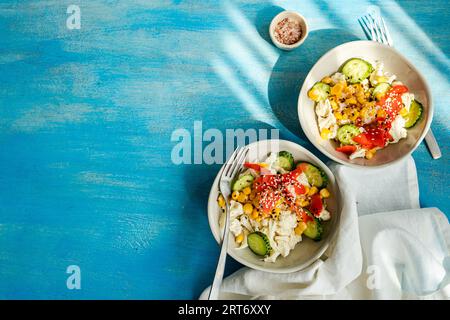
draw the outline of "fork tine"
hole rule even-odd
[[[376,34],[376,41],[380,42],[381,43],[383,42],[381,36],[380,31],[377,25],[376,19],[370,14],[369,15],[370,17],[372,22],[373,28]]]
[[[393,45],[393,41],[390,35],[389,31],[383,18],[384,17],[380,17],[382,23],[384,28],[387,39],[388,44],[391,46]]]
[[[370,31],[372,41],[376,41],[376,38],[373,26],[373,24],[367,15],[363,17],[363,20]]]
[[[363,29],[363,30],[368,38],[371,39],[371,33],[369,28],[366,24],[364,20],[362,18],[362,17],[358,19],[359,24],[360,24]]]
[[[388,39],[386,37],[384,28],[381,22],[381,16],[377,16],[379,17],[376,20],[376,26],[380,32],[382,41],[382,43],[387,44],[388,44]]]
[[[248,148],[246,147],[244,148],[242,148],[240,152],[236,158],[236,161],[234,161],[230,174],[231,175],[227,175],[227,177],[231,178],[235,176],[239,169],[241,168],[242,164],[246,157],[248,153]]]
[[[227,175],[230,170],[231,166],[234,162],[236,158],[238,153],[239,153],[242,148],[243,147],[239,147],[237,148],[236,148],[228,160],[226,161],[224,170],[223,171],[222,176],[227,176]]]

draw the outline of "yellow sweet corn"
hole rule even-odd
[[[365,158],[369,160],[373,158],[374,154],[369,150],[367,150],[365,154]]]
[[[304,207],[308,206],[310,202],[306,200],[301,200],[300,202],[300,206],[303,207]]]
[[[233,191],[232,196],[231,196],[233,200],[237,201],[238,200],[239,192],[237,191]]]
[[[224,208],[225,206],[225,202],[224,198],[222,194],[220,194],[217,201],[218,201],[218,203],[219,207]]]
[[[246,202],[247,198],[247,197],[244,193],[240,193],[238,196],[237,201],[241,203],[242,203]]]
[[[331,77],[327,76],[328,77],[325,77],[320,81],[326,84],[330,84],[332,81]]]
[[[333,110],[337,110],[338,109],[338,105],[334,99],[332,100],[330,100],[330,104]]]
[[[315,101],[319,98],[318,93],[319,92],[315,89],[312,89],[308,91],[308,97],[313,100]]]
[[[324,189],[320,190],[320,195],[322,198],[326,198],[330,197],[330,193],[326,188],[322,188]]]
[[[258,218],[259,214],[258,210],[256,208],[254,209],[253,210],[251,214],[251,218],[254,219]]]
[[[334,115],[337,120],[342,120],[342,114],[339,112],[334,112]]]
[[[380,109],[377,111],[377,117],[380,118],[386,118],[387,115],[385,111],[386,110]]]
[[[294,230],[296,235],[300,235],[306,230],[307,226],[305,222],[299,222],[295,229]]]
[[[325,128],[323,130],[322,128],[321,134],[321,138],[325,140],[328,140],[331,133],[331,131],[329,129]]]
[[[251,214],[253,211],[253,205],[250,203],[246,203],[243,207],[243,209],[244,213],[249,214]]]
[[[309,191],[308,194],[310,196],[311,196],[317,193],[318,192],[318,188],[316,186],[312,186]]]
[[[344,88],[344,84],[340,82],[338,83],[332,87],[331,86],[330,94],[335,96],[340,97]]]
[[[357,103],[357,100],[353,97],[351,97],[347,99],[346,98],[345,103],[348,105],[353,105]]]
[[[237,237],[236,235],[235,242],[239,244],[242,243],[243,239],[244,241],[244,233],[239,234]]]
[[[251,192],[251,188],[249,187],[247,187],[243,189],[243,193],[246,195],[249,195]]]
[[[305,194],[309,194],[308,193],[310,189],[308,186],[304,186],[305,192]]]

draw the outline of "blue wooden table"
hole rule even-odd
[[[450,21],[448,1],[312,1],[171,1],[0,1],[0,298],[124,299],[171,298],[196,298],[212,279],[219,250],[210,232],[206,215],[207,194],[220,165],[205,164],[175,165],[170,158],[176,142],[170,140],[175,129],[185,129],[194,136],[194,121],[202,121],[203,131],[214,127],[224,134],[226,129],[280,129],[280,137],[299,143],[326,160],[307,140],[299,127],[296,111],[297,94],[304,78],[317,59],[332,47],[364,36],[356,20],[370,4],[380,4],[397,46],[423,73],[431,86],[436,110],[432,127],[443,152],[441,160],[432,160],[423,143],[414,153],[419,177],[422,207],[436,206],[449,215],[449,124],[450,36],[446,31]],[[271,45],[267,32],[270,19],[283,8],[297,10],[308,19],[311,33],[303,46],[292,52],[282,52]],[[69,290],[67,267],[77,265],[81,273],[81,289]],[[71,4],[79,5],[81,21],[80,29],[73,29],[72,11],[66,11]],[[228,274],[241,266],[231,260],[227,268]]]

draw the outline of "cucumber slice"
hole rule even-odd
[[[265,256],[269,255],[272,250],[268,237],[263,233],[258,231],[256,232],[250,233],[247,237],[247,241],[248,245],[252,252],[253,252],[257,255],[261,256]]]
[[[380,100],[383,96],[385,96],[387,92],[391,89],[391,85],[387,83],[379,83],[374,89],[372,95],[376,100]]]
[[[254,177],[250,174],[244,174],[236,179],[232,184],[232,190],[235,191],[240,191],[245,188],[250,186],[254,180]]]
[[[314,85],[308,92],[308,97],[314,101],[317,102],[324,100],[329,96],[330,90],[330,86],[327,84],[320,82],[318,82],[314,84]]]
[[[301,168],[302,172],[304,172],[308,180],[308,182],[311,186],[315,186],[319,188],[325,187],[326,186],[328,182],[328,178],[324,171],[312,164],[307,162],[302,162],[297,164],[297,168]]]
[[[373,70],[372,65],[368,62],[362,59],[358,58],[351,58],[345,62],[340,68],[341,72],[345,75],[348,81],[353,84],[358,83],[365,79],[369,77]]]
[[[303,234],[309,238],[315,241],[320,241],[322,237],[323,232],[323,228],[321,223],[319,219],[313,216],[310,212],[306,210],[308,215],[314,220],[306,222],[307,227],[304,232]]]
[[[357,136],[361,133],[358,128],[354,125],[348,124],[339,128],[337,132],[337,137],[340,142],[345,145],[356,144],[353,140],[353,138]]]
[[[410,128],[416,125],[422,117],[423,111],[423,107],[421,103],[415,100],[414,99],[411,103],[409,111],[405,118],[406,120],[405,124],[405,128]]]
[[[294,167],[294,160],[293,156],[290,152],[286,151],[281,151],[278,153],[278,157],[276,161],[276,165],[287,171],[291,171]]]

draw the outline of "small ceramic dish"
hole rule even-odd
[[[304,42],[308,35],[308,26],[305,18],[301,15],[295,12],[291,11],[283,11],[274,17],[269,27],[269,32],[271,39],[275,46],[281,49],[289,51],[294,49],[300,46]],[[296,42],[292,44],[285,44],[281,42],[277,39],[275,34],[275,30],[279,22],[286,18],[294,20],[299,22],[301,29],[301,34],[300,39]]]

